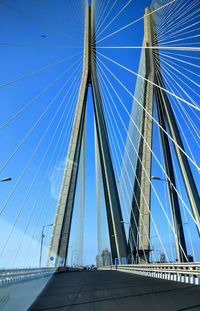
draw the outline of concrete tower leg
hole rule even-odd
[[[95,117],[97,133],[97,137],[103,181],[109,230],[109,234],[113,261],[118,257],[119,263],[125,262],[127,257],[127,246],[124,228],[122,221],[122,217],[120,204],[111,157],[108,137],[104,115],[101,96],[99,86],[97,75],[95,58],[92,57],[96,46],[92,44],[95,37],[94,12],[91,8],[86,5],[85,32],[84,55],[84,62],[82,78],[80,87],[71,140],[69,146],[68,156],[66,162],[64,175],[53,233],[50,248],[50,256],[56,256],[55,264],[59,266],[66,265],[66,260],[67,256],[70,233],[73,210],[78,172],[81,147],[83,135],[88,87],[91,83],[94,102]]]

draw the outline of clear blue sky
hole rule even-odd
[[[84,4],[82,0],[68,1],[39,1],[7,0],[0,2],[0,24],[1,28],[0,41],[1,54],[0,93],[1,110],[0,121],[0,178],[11,176],[14,181],[0,184],[0,204],[3,209],[0,222],[3,233],[0,244],[3,251],[0,258],[0,265],[5,266],[37,265],[39,258],[39,249],[42,226],[53,223],[67,150],[81,75],[84,26]],[[84,264],[93,263],[97,252],[95,174],[93,110],[91,92],[89,92],[87,116],[86,181],[84,237]],[[123,12],[100,36],[100,39],[123,26],[143,16],[145,7],[151,5],[149,0],[136,0],[131,2]],[[143,39],[143,19],[133,26],[101,42],[97,46],[123,45],[128,46],[141,46]],[[129,68],[137,72],[139,64],[141,50],[105,50],[99,49],[100,52]],[[137,77],[103,59],[105,63],[119,78],[133,94]],[[164,236],[168,227],[165,220],[160,220],[163,215],[154,194],[152,194],[152,211],[160,231]],[[132,106],[132,99],[107,72],[107,74],[130,113]],[[4,123],[25,106],[56,78],[59,79],[51,86],[24,111],[7,125]],[[128,1],[123,0],[118,2],[99,30],[99,33],[123,7]],[[156,156],[162,161],[157,127],[155,125],[153,144]],[[165,187],[163,183],[154,183],[164,205],[169,211],[169,204],[164,200]],[[49,64],[54,66],[15,82],[14,80]],[[97,1],[97,18],[103,2],[104,17],[115,0],[111,0],[106,10],[104,1]],[[129,118],[115,97],[116,104],[128,129]],[[198,163],[198,144],[191,138],[191,147],[194,158]],[[152,175],[162,176],[162,171],[153,159]],[[197,250],[200,242],[196,235],[195,226],[191,224],[191,233]],[[50,229],[46,230],[44,259],[48,252],[47,248],[50,240]],[[184,188],[183,183],[180,178],[182,195],[187,205],[189,205]],[[76,235],[69,243],[75,251],[78,244]],[[179,118],[188,138],[190,134],[183,119]],[[107,121],[111,126],[108,115],[109,107],[104,103],[105,114]],[[198,127],[197,119],[190,113],[190,109],[186,108],[194,123]],[[114,144],[109,133],[113,158],[115,153]],[[159,242],[155,238],[154,245],[155,249],[161,250]],[[165,238],[165,246],[170,253],[169,238]],[[76,230],[77,223],[75,217],[72,228],[73,235]],[[54,96],[58,96],[48,110],[44,113]],[[195,100],[200,100],[193,92],[189,95]],[[119,172],[115,166],[116,180],[120,178]],[[126,132],[121,128],[122,137],[126,140]],[[195,179],[199,182],[199,176],[194,168]],[[192,83],[184,80],[188,85],[198,90]],[[119,139],[119,148],[124,152],[122,144]],[[41,142],[39,141],[48,127],[46,134]],[[26,169],[18,184],[18,180],[27,165]],[[119,118],[113,108],[114,114],[119,123]],[[192,67],[193,72],[198,73],[197,68]],[[105,247],[109,244],[105,238]],[[34,125],[41,116],[41,121]],[[21,147],[16,150],[17,146],[22,143]],[[34,157],[29,164],[32,153]],[[153,228],[152,235],[156,236]],[[79,203],[74,207],[78,209]],[[124,220],[129,221],[128,216]],[[23,140],[28,134],[27,139]]]

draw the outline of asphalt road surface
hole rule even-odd
[[[64,311],[127,311],[183,311],[187,310],[196,311],[200,311],[200,286],[174,282],[153,278],[132,274],[114,271],[83,271],[79,272],[65,272],[54,275],[34,304],[30,307],[29,311],[43,310],[56,311],[60,310]]]

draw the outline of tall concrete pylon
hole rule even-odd
[[[151,250],[150,243],[150,226],[151,192],[151,167],[152,155],[153,119],[152,120],[153,115],[154,97],[158,115],[158,121],[161,127],[166,131],[165,121],[165,117],[163,113],[163,104],[159,94],[160,90],[155,84],[159,85],[159,82],[157,78],[158,70],[154,60],[153,49],[149,48],[155,44],[156,40],[156,33],[154,27],[154,22],[149,8],[146,7],[144,19],[144,44],[147,48],[145,51],[145,78],[144,93],[142,126],[141,130],[142,134],[140,140],[136,173],[137,177],[135,181],[134,190],[134,197],[132,203],[132,207],[137,223],[138,230],[132,230],[135,234],[134,240],[137,241],[137,245],[134,245],[133,249],[135,249],[134,254],[136,257],[136,262],[142,263],[149,261],[149,255]],[[160,131],[165,167],[169,180],[168,186],[170,202],[172,213],[175,236],[178,262],[186,261],[187,253],[178,197],[176,191],[173,189],[176,187],[172,159],[171,153],[167,135],[161,129]],[[131,222],[134,228],[133,220],[131,218]],[[130,242],[133,242],[130,234]],[[161,72],[158,73],[161,77]]]
[[[200,231],[200,200],[195,182],[186,156],[184,152],[184,148],[170,101],[165,90],[165,86],[160,65],[159,54],[159,47],[156,51],[157,62],[155,66],[154,50],[148,47],[156,46],[157,38],[153,15],[148,7],[145,12],[144,21],[144,44],[147,48],[145,51],[145,75],[144,98],[143,105],[144,109],[143,113],[141,135],[138,153],[138,158],[136,170],[136,177],[134,187],[134,194],[132,204],[132,211],[131,224],[133,228],[134,239],[129,233],[129,243],[133,243],[134,255],[137,262],[149,261],[149,254],[151,250],[150,245],[150,215],[151,183],[151,161],[152,155],[151,151],[152,145],[153,119],[152,121],[154,100],[157,109],[159,128],[160,132],[165,169],[168,177],[167,179],[169,198],[172,214],[177,254],[177,258],[179,262],[184,262],[188,260],[187,250],[186,245],[178,195],[176,189],[176,184],[169,138],[166,134],[167,130],[166,124],[167,124],[171,135],[174,141],[174,147],[191,206],[196,223],[198,231]],[[133,215],[136,220],[137,226],[133,223]],[[137,241],[135,244],[132,240]]]
[[[132,204],[132,216],[130,221],[132,228],[132,233],[129,234],[129,242],[133,244],[133,250],[135,258],[135,262],[140,263],[149,262],[150,244],[150,214],[151,178],[151,152],[148,146],[152,146],[152,136],[153,124],[151,116],[153,115],[153,103],[154,89],[152,84],[147,81],[148,80],[153,81],[154,77],[153,55],[151,49],[146,49],[144,54],[145,70],[145,75],[143,103],[144,110],[142,112],[142,120],[141,129],[142,135],[140,138],[138,153],[138,157],[136,169],[136,176],[133,190],[134,194]],[[149,16],[145,14],[144,21],[144,45],[148,47],[152,45],[152,34],[151,29],[149,26]],[[132,237],[133,233],[135,237]]]
[[[85,14],[84,53],[83,60],[83,70],[76,110],[72,133],[65,168],[63,180],[52,237],[50,247],[50,256],[56,258],[55,263],[58,266],[66,265],[66,261],[69,243],[70,233],[73,211],[80,156],[86,110],[88,88],[91,84],[94,104],[95,120],[96,127],[98,147],[100,158],[106,209],[112,258],[114,263],[116,257],[120,263],[127,258],[127,245],[123,223],[119,197],[113,168],[107,131],[98,79],[96,70],[95,49],[95,31],[94,8],[94,1],[91,8],[86,3]]]

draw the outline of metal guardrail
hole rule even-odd
[[[117,270],[117,271],[133,273],[139,274],[152,277],[160,278],[168,280],[188,283],[193,284],[200,285],[200,263],[158,263],[156,264],[136,264],[109,266],[100,268],[100,269],[109,270]]]
[[[55,272],[56,270],[56,268],[34,268],[30,269],[14,269],[4,270],[0,270],[0,287],[3,287],[21,282],[23,282],[31,280],[38,278],[49,276]]]

